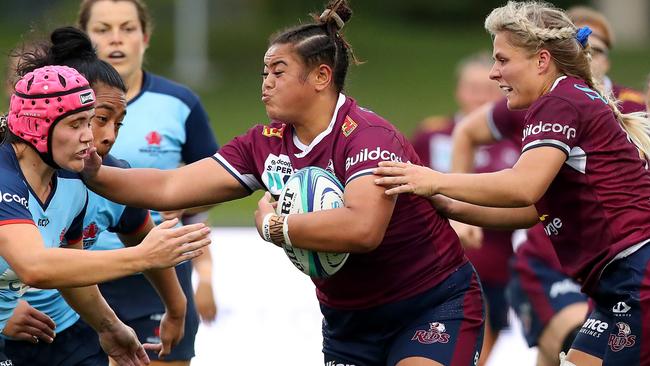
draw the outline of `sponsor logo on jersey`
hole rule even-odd
[[[28,200],[27,198],[19,196],[20,195],[8,193],[4,193],[0,191],[0,203],[5,202],[10,203],[15,202],[21,205],[27,209],[29,209]]]
[[[348,116],[347,116],[342,126],[342,131],[345,137],[347,137],[356,129],[357,125],[357,123]]]
[[[286,126],[284,123],[281,127],[277,128],[276,127],[264,126],[263,129],[262,134],[267,137],[274,137],[281,138],[283,137],[283,133]]]
[[[370,160],[391,161],[402,162],[402,158],[396,154],[391,152],[387,150],[383,150],[381,147],[377,147],[373,149],[364,148],[356,154],[350,157],[346,158],[345,167],[346,172],[351,167],[357,164]]]
[[[563,225],[561,218],[555,218],[551,219],[546,214],[539,217],[539,218],[543,225],[545,233],[549,236],[555,235],[559,235],[560,230]]]
[[[607,322],[592,318],[588,318],[582,326],[579,332],[593,337],[598,338],[608,329],[608,324]]]
[[[269,153],[264,165],[264,171],[262,174],[262,180],[264,184],[268,189],[271,194],[276,196],[279,195],[286,182],[293,173],[293,170],[291,162],[288,156],[282,154],[278,156]]]
[[[49,218],[40,218],[39,220],[38,218],[37,225],[40,227],[46,227],[50,222]]]
[[[356,366],[355,364],[341,363],[337,361],[329,361],[325,363],[325,366]]]
[[[161,134],[156,131],[151,131],[145,137],[146,140],[149,146],[150,145],[160,146],[163,138]]]
[[[584,85],[576,84],[574,84],[574,88],[575,88],[585,93],[585,95],[591,99],[593,101],[597,99],[604,103],[604,104],[608,104],[606,100],[596,91]]]
[[[450,334],[446,333],[445,334],[446,328],[443,323],[435,322],[429,324],[429,330],[417,330],[411,340],[413,341],[417,340],[418,342],[423,344],[444,343],[448,343],[450,338]]]
[[[576,137],[576,129],[567,125],[559,123],[555,123],[539,121],[537,124],[529,124],[525,126],[523,132],[522,141],[524,141],[527,137],[538,134],[548,132],[563,134],[566,138],[568,140]]]
[[[569,293],[580,293],[580,286],[570,279],[569,278],[559,281],[553,283],[549,292],[549,297],[554,298]]]
[[[89,92],[84,93],[79,95],[80,101],[82,105],[94,102],[93,95],[93,93],[89,91]]]
[[[610,334],[608,344],[613,352],[618,352],[627,347],[633,347],[635,344],[636,336],[631,334],[631,330],[630,326],[626,323],[622,322],[618,322],[616,325],[618,330],[617,334]]]
[[[632,316],[629,314],[627,314],[631,308],[629,305],[622,301],[617,303],[617,304],[613,306],[612,311],[615,315],[616,316]]]

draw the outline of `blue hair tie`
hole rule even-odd
[[[576,39],[584,49],[587,45],[589,35],[592,34],[592,30],[587,26],[585,26],[578,29],[576,35]]]

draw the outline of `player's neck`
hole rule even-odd
[[[333,96],[323,96],[316,102],[312,104],[310,108],[303,113],[304,118],[300,121],[293,123],[296,135],[301,142],[306,145],[310,145],[313,140],[321,133],[327,129],[335,112],[338,95]]]
[[[55,170],[44,162],[36,151],[32,148],[23,143],[12,143],[21,170],[27,182],[34,192],[43,203],[50,193],[51,188],[50,183],[54,174]]]
[[[127,88],[126,100],[129,101],[136,97],[140,93],[142,86],[144,76],[144,72],[140,69],[139,70],[128,76],[124,78],[125,83]]]

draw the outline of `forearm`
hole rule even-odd
[[[517,174],[513,169],[506,169],[498,172],[478,174],[444,174],[433,172],[436,176],[433,181],[437,184],[435,192],[457,200],[482,206],[499,207],[526,207],[535,203],[537,198],[533,196],[529,180],[524,178],[521,174]]]
[[[136,248],[129,248],[107,251],[76,250],[57,248],[44,248],[34,253],[32,259],[28,264],[31,268],[28,272],[32,277],[23,279],[26,283],[39,288],[53,288],[86,286],[115,279],[145,270],[149,267]]]
[[[166,268],[164,269],[154,269],[142,272],[155,289],[163,303],[168,313],[178,316],[180,315],[185,316],[187,300],[182,290],[176,274],[175,268]]]
[[[468,173],[473,171],[474,167],[474,157],[477,146],[471,138],[465,131],[466,130],[459,127],[453,133],[452,156],[451,172],[458,173]]]
[[[476,226],[494,229],[512,230],[531,227],[539,221],[536,209],[532,206],[517,208],[500,208],[480,206],[453,200],[449,200],[449,203],[440,212],[449,219]]]
[[[192,260],[192,262],[194,269],[197,273],[199,278],[199,282],[211,284],[212,280],[213,268],[213,262],[211,254],[211,249],[207,248],[202,255],[197,257]]]
[[[303,214],[293,214],[289,216],[289,236],[293,245],[298,248],[329,252],[354,252],[363,253],[374,249],[383,239],[388,222],[374,223],[369,220],[369,215],[352,208],[340,208]]]
[[[83,320],[91,326],[95,331],[99,333],[111,330],[116,323],[120,322],[114,312],[105,301],[96,285],[91,286],[72,288],[63,288],[59,290],[69,305],[81,316]]]

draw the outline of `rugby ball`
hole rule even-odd
[[[276,211],[280,215],[297,214],[343,207],[343,186],[333,174],[321,168],[315,167],[306,167],[294,173],[285,184],[280,194]],[[286,254],[296,268],[311,277],[318,278],[326,278],[335,274],[344,265],[350,253],[339,253],[317,252],[293,247],[285,244],[283,248]],[[289,236],[291,232],[289,228]]]

